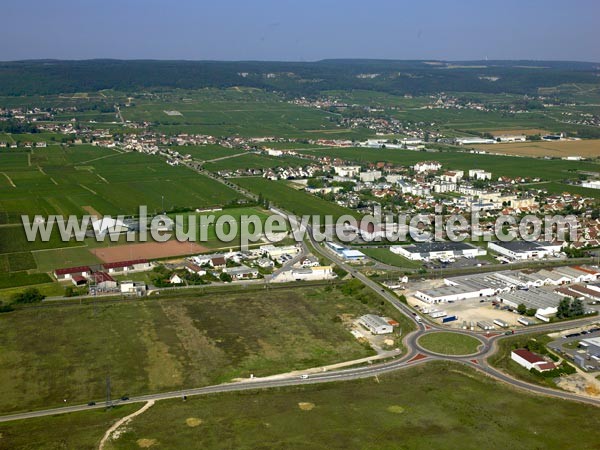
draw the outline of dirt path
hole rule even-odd
[[[131,414],[122,418],[116,422],[108,429],[99,443],[98,450],[103,450],[106,443],[111,437],[112,435],[118,428],[127,423],[137,416],[143,413],[152,406],[153,406],[155,402],[154,400],[149,400],[143,407]]]

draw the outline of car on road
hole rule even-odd
[[[93,401],[89,401],[91,402],[88,402],[87,406],[95,406],[96,404],[97,403]]]
[[[309,378],[309,375],[305,374],[303,374],[300,376],[300,380],[301,379],[305,380]]]
[[[122,401],[126,401],[130,399],[129,398],[128,396],[122,396],[121,399]]]

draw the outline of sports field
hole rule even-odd
[[[157,298],[112,303],[98,302],[91,304],[24,309],[0,315],[0,339],[3,349],[0,353],[0,413],[61,405],[66,397],[70,403],[101,399],[105,396],[105,378],[110,375],[114,397],[143,394],[224,382],[240,377],[262,376],[356,359],[371,355],[374,351],[356,340],[340,318],[355,317],[371,312],[391,316],[400,322],[405,332],[411,329],[409,322],[387,305],[370,296],[358,297],[338,287],[287,287],[283,289],[273,289],[266,293],[263,288],[231,289],[202,294],[186,291],[171,295],[163,293]]]
[[[600,412],[597,407],[532,395],[503,385],[459,364],[443,362],[434,362],[402,371],[363,380],[238,393],[232,393],[158,402],[123,428],[118,438],[109,442],[107,449],[161,448],[220,449],[288,448],[317,449],[433,449],[437,448],[486,449],[576,448],[584,450],[597,448],[600,430],[596,425],[600,419]],[[111,422],[140,408],[142,404],[117,408],[108,413],[97,411],[57,416],[0,424],[3,444],[10,448],[34,448],[41,442],[46,449],[71,448],[94,449]]]

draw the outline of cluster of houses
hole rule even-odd
[[[147,287],[145,283],[132,281],[117,281],[114,276],[146,271],[150,270],[154,267],[153,263],[145,259],[134,260],[106,263],[96,266],[83,266],[54,269],[54,277],[59,281],[69,281],[76,286],[89,286],[90,294],[101,293],[120,292],[124,294],[145,295]]]

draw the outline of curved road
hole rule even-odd
[[[419,365],[434,360],[452,361],[469,366],[495,379],[516,387],[538,394],[600,406],[600,399],[596,399],[532,384],[514,378],[488,365],[487,358],[496,353],[498,341],[509,336],[498,334],[449,329],[434,323],[417,322],[413,311],[406,305],[401,302],[390,292],[340,259],[334,253],[323,248],[314,239],[309,225],[307,235],[316,252],[331,260],[382,297],[414,323],[416,330],[406,335],[402,341],[408,352],[401,357],[387,362],[371,365],[311,374],[307,378],[291,375],[284,375],[262,379],[255,379],[191,389],[182,390],[139,396],[123,401],[116,401],[115,404],[128,404],[167,399],[180,398],[184,396],[202,395],[245,390],[260,389],[359,379]],[[434,330],[464,334],[478,338],[482,343],[477,354],[465,356],[447,356],[434,353],[420,347],[417,341],[423,335]],[[105,408],[104,402],[92,406],[78,405],[0,416],[0,422],[46,416],[87,410]],[[598,319],[594,317],[564,323],[540,325],[526,330],[516,331],[515,334],[527,334],[539,331],[555,331],[593,323]],[[275,208],[274,211],[290,219],[291,215]]]

